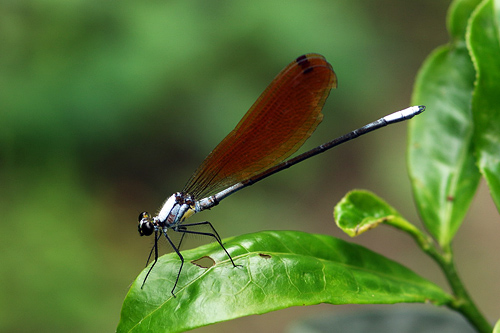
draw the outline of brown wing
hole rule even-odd
[[[199,199],[218,192],[232,185],[250,178],[272,167],[281,162],[298,150],[314,131],[322,119],[321,111],[331,89],[337,87],[337,78],[331,66],[324,57],[318,54],[308,54],[299,57],[279,73],[237,125],[214,150],[210,153],[185,186],[184,191]]]

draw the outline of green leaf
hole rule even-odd
[[[475,124],[474,141],[479,167],[487,182],[496,206],[500,210],[500,38],[500,1],[489,0],[482,3],[471,18],[467,42],[472,54],[473,63],[477,72],[476,86],[473,97],[472,106]]]
[[[447,27],[449,32],[452,39],[459,43],[464,41],[468,24],[471,14],[474,10],[481,2],[481,0],[455,0],[450,6],[447,18]]]
[[[475,72],[465,45],[465,36],[453,35],[453,42],[434,51],[426,60],[417,77],[412,103],[426,105],[426,112],[411,121],[409,127],[408,166],[415,200],[421,217],[426,227],[443,248],[447,248],[463,220],[479,183],[480,174],[476,167],[472,144],[473,128],[471,107],[472,95]],[[464,24],[473,7],[473,1],[456,1],[450,11],[449,28],[453,33],[465,33]]]
[[[266,231],[225,240],[225,245],[238,267],[233,267],[218,243],[182,252],[186,261],[175,292],[176,298],[172,297],[171,290],[178,272],[180,261],[175,253],[160,257],[143,289],[140,288],[147,270],[143,271],[133,284],[124,302],[117,332],[179,332],[214,323],[252,314],[260,314],[288,307],[326,303],[336,304],[363,303],[430,302],[440,305],[450,302],[451,297],[438,287],[399,264],[358,245],[348,243],[332,237],[292,231]],[[191,263],[203,257],[210,257],[217,263],[207,269]]]
[[[406,231],[410,230],[414,232],[416,228],[402,217],[397,211],[383,200],[369,191],[357,190],[348,193],[336,206],[334,212],[335,220],[338,226],[351,237],[356,236],[364,232],[377,226],[381,223],[387,223],[399,229]]]

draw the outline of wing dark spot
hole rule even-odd
[[[296,59],[297,64],[298,63],[301,64],[301,62],[308,62],[307,56],[306,55],[302,55],[300,56]]]
[[[304,74],[310,73],[313,69],[313,68],[310,63],[309,60],[306,55],[302,55],[296,59],[297,64],[302,68]]]
[[[308,68],[304,70],[303,69],[303,74],[307,74],[313,71],[313,67],[310,67]]]

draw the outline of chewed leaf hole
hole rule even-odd
[[[191,263],[199,267],[204,268],[209,268],[215,265],[215,261],[210,257],[208,256],[204,256],[200,258],[192,261],[191,262]]]

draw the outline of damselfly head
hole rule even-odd
[[[140,236],[147,236],[151,235],[154,231],[155,229],[153,221],[153,219],[149,213],[147,212],[143,212],[139,215],[138,219],[139,223],[138,225],[138,229]]]

